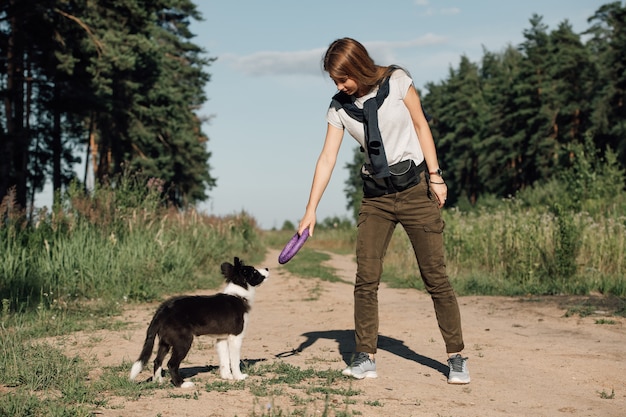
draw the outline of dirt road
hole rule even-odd
[[[206,386],[217,382],[217,356],[209,338],[198,338],[181,370],[197,384],[188,391],[166,387],[137,400],[108,396],[108,405],[97,411],[98,416],[204,417],[209,416],[398,416],[465,416],[488,417],[511,416],[571,416],[626,417],[626,331],[624,318],[598,315],[565,317],[566,311],[552,300],[497,297],[459,297],[472,382],[465,387],[446,384],[446,358],[430,298],[425,294],[413,290],[382,288],[380,292],[380,338],[377,362],[379,378],[357,381],[342,376],[331,384],[338,391],[314,389],[312,382],[267,386],[264,375],[251,375],[245,382],[223,392],[215,390],[207,391]],[[277,261],[278,251],[271,251],[263,265],[270,268],[271,278],[258,289],[248,332],[242,350],[242,358],[252,367],[285,364],[303,369],[339,370],[345,367],[353,351],[352,285],[343,283],[331,283],[291,276]],[[103,366],[118,366],[135,360],[141,348],[147,324],[156,305],[146,305],[126,311],[123,319],[132,324],[130,329],[64,336],[56,342]],[[353,281],[355,266],[350,256],[333,256],[330,262],[346,280]],[[151,372],[145,369],[139,378],[147,379]],[[95,365],[92,378],[97,378],[99,371]]]

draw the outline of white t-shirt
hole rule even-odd
[[[389,95],[378,110],[378,121],[387,159],[388,164],[392,165],[404,160],[413,159],[418,166],[424,159],[415,128],[408,109],[403,100],[413,82],[405,71],[398,69],[391,74],[389,85]],[[327,113],[327,122],[338,128],[347,130],[358,142],[366,150],[365,142],[364,125],[348,115],[339,102],[333,99]],[[373,91],[362,97],[357,98],[352,97],[353,101],[358,108],[363,108],[363,103],[377,94],[377,87]],[[366,151],[366,162],[370,163],[369,158]]]

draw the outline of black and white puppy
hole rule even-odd
[[[217,339],[216,346],[220,363],[220,376],[224,379],[242,380],[248,376],[240,371],[240,352],[256,288],[269,276],[268,268],[258,269],[246,265],[235,256],[234,265],[226,262],[221,265],[221,271],[228,284],[221,293],[204,296],[181,296],[168,299],[159,306],[147,330],[146,338],[138,360],[133,364],[129,379],[134,380],[147,363],[152,353],[156,336],[160,337],[153,370],[155,381],[162,382],[162,363],[171,348],[172,354],[167,364],[173,385],[179,387],[194,387],[193,382],[185,382],[179,373],[180,364],[189,352],[194,336],[209,335]]]

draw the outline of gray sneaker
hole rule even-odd
[[[377,378],[376,367],[375,361],[369,358],[369,354],[364,352],[358,353],[353,362],[349,367],[342,371],[342,375],[351,376],[357,379],[370,378]]]
[[[448,359],[449,370],[448,381],[449,384],[466,384],[470,383],[470,378],[469,371],[467,367],[467,362],[468,358],[463,358],[460,354],[456,354]]]

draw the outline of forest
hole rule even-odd
[[[55,192],[55,202],[73,181],[85,186],[115,185],[121,176],[140,172],[175,207],[186,207],[208,199],[208,193],[218,182],[210,174],[211,145],[203,130],[198,110],[207,99],[203,89],[211,79],[208,71],[215,58],[191,41],[190,19],[202,19],[192,0],[121,0],[113,2],[8,0],[0,8],[0,155],[0,200],[8,195],[22,208],[33,207],[34,197],[49,181]],[[461,56],[459,64],[439,83],[427,83],[422,101],[433,118],[431,124],[449,189],[449,203],[474,205],[486,195],[506,198],[536,184],[559,179],[577,161],[575,148],[589,143],[613,171],[626,168],[626,6],[619,1],[602,4],[588,20],[589,26],[583,33],[576,33],[566,20],[550,31],[537,14],[531,17],[522,43],[497,52],[485,50],[480,63]],[[360,186],[356,168],[346,187],[348,207],[358,207]],[[81,161],[86,169],[78,175],[74,172]],[[355,152],[355,165],[363,157]]]
[[[596,160],[586,168],[601,186],[610,181],[619,181],[617,192],[624,190],[623,170],[626,166],[626,39],[626,6],[617,1],[600,6],[593,16],[588,17],[589,28],[582,33],[576,33],[566,20],[551,32],[538,14],[530,18],[530,28],[523,31],[524,41],[519,45],[510,45],[501,52],[484,51],[481,62],[472,62],[465,56],[460,57],[458,66],[450,69],[446,77],[439,83],[428,83],[421,95],[425,109],[433,118],[430,122],[448,189],[449,206],[473,207],[481,198],[509,198],[524,190],[552,182],[571,183],[579,180],[571,178],[572,168]],[[352,162],[345,165],[351,174],[346,182],[347,208],[357,211],[362,195],[358,168],[363,162],[363,155],[357,146]],[[583,186],[594,186],[591,180]]]
[[[557,178],[574,163],[573,145],[585,143],[588,135],[601,155],[614,154],[621,167],[626,167],[626,42],[626,8],[617,2],[603,5],[589,19],[590,27],[582,34],[575,33],[569,23],[564,22],[550,32],[537,14],[530,19],[531,27],[523,32],[524,41],[516,47],[511,46],[501,53],[485,52],[480,63],[473,63],[462,57],[457,68],[451,70],[446,80],[439,84],[429,84],[425,104],[434,114],[433,129],[448,176],[455,187],[452,193],[458,199],[465,196],[472,204],[487,193],[503,197],[514,195],[521,189]]]
[[[97,184],[114,184],[123,175],[139,172],[146,178],[159,178],[156,184],[170,203],[180,207],[204,200],[215,181],[210,175],[208,139],[201,129],[202,121],[196,113],[206,98],[202,89],[211,78],[207,70],[212,61],[199,46],[191,42],[190,19],[200,19],[195,4],[188,0],[131,0],[108,2],[37,0],[7,0],[0,7],[0,91],[4,104],[0,109],[0,199],[10,193],[20,207],[32,206],[35,194],[49,181],[55,192],[55,201],[73,180],[85,184],[92,179]],[[85,173],[76,178],[75,169],[80,160],[86,161]]]

